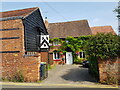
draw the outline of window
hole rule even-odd
[[[25,52],[25,55],[23,56],[33,56],[38,52]]]
[[[56,53],[53,53],[53,59],[55,60],[56,59],[60,59],[60,54],[58,52],[54,52]]]
[[[60,44],[59,41],[54,41],[53,44],[55,46],[59,45]]]
[[[85,58],[85,52],[80,52],[79,54],[80,58]]]

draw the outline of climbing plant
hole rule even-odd
[[[86,44],[88,39],[89,39],[90,36],[81,36],[77,38],[71,37],[70,36],[66,38],[63,42],[61,48],[63,49],[70,48],[73,52],[74,53],[78,52],[83,51],[83,49],[85,45]]]
[[[58,41],[61,43],[60,49],[57,50],[58,52],[62,52],[62,54],[66,53],[68,51],[66,50],[68,47],[73,52],[74,61],[76,60],[78,62],[79,61],[77,57],[77,54],[76,54],[78,52],[84,51],[85,48],[85,46],[89,38],[90,38],[90,36],[81,36],[77,38],[71,37],[70,36],[64,39],[64,40],[58,38],[51,39],[51,42]],[[81,60],[81,59],[80,59]],[[81,61],[80,62],[81,62]]]
[[[62,40],[58,38],[54,38],[49,40],[51,41],[49,42],[53,42],[57,41],[61,43],[62,43]]]

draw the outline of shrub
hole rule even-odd
[[[22,71],[17,71],[13,77],[9,76],[5,77],[2,78],[3,81],[7,81],[18,82],[24,82],[24,77]]]
[[[87,59],[83,58],[75,58],[74,61],[74,63],[79,64],[80,64],[85,60]]]
[[[49,70],[50,70],[54,68],[55,68],[55,64],[51,66],[49,63],[47,66],[48,71]]]
[[[96,35],[91,37],[87,45],[87,46],[86,50],[88,55],[94,57],[96,57],[100,59],[105,60],[109,58],[113,58],[118,56],[120,51],[120,37],[119,36],[110,34],[111,33],[107,34],[101,33],[102,34],[98,34]]]
[[[93,36],[92,35],[88,42],[86,46],[86,50],[88,57],[89,55],[88,60],[90,61],[89,70],[92,75],[99,77],[98,64],[98,59],[101,60],[106,60],[110,59],[111,61],[115,59],[111,59],[111,58],[115,58],[119,56],[120,56],[120,36],[114,35],[113,35],[110,33],[107,34],[101,33],[98,34]],[[109,77],[108,77],[107,84],[109,81],[109,83],[115,78]]]
[[[17,71],[15,75],[12,80],[14,82],[24,82],[24,77],[22,71]]]

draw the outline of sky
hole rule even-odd
[[[2,2],[2,8],[0,8],[0,12],[5,11],[21,9],[35,7],[39,7],[41,11],[43,18],[47,17],[49,22],[51,23],[58,22],[63,22],[79,20],[84,20],[84,19],[88,20],[89,24],[90,27],[97,26],[102,26],[111,25],[116,32],[117,32],[118,25],[118,21],[116,15],[118,15],[114,12],[113,11],[116,7],[117,9],[118,3],[116,2]]]

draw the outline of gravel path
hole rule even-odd
[[[48,78],[42,81],[41,84],[94,84],[96,83],[95,79],[94,79],[90,76],[88,72],[88,68],[84,68],[79,65],[56,65],[56,67],[52,69],[48,72],[49,74],[48,73]]]

